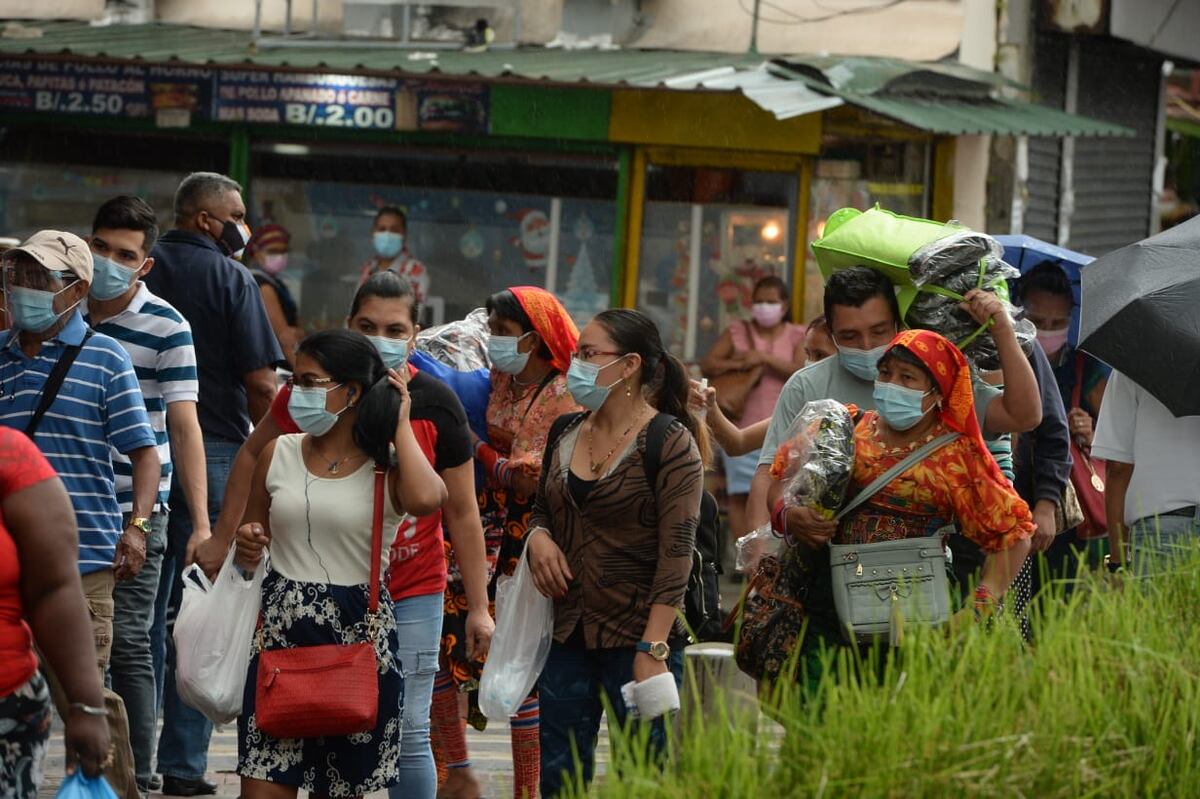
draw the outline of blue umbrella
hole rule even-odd
[[[1023,275],[1043,263],[1054,263],[1062,267],[1071,283],[1074,305],[1068,342],[1072,347],[1077,346],[1080,326],[1082,268],[1094,261],[1094,257],[1058,246],[1023,234],[993,236],[1004,248],[1004,260],[1016,268]]]

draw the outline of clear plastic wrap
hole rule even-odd
[[[917,250],[910,256],[908,264],[911,282],[918,287],[930,284],[941,284],[945,278],[970,269],[977,275],[979,263],[983,259],[1003,264],[1003,248],[993,237],[974,231],[964,230],[933,241]]]
[[[807,507],[831,520],[845,500],[854,464],[854,421],[850,409],[835,400],[826,399],[808,402],[789,426],[784,441],[777,449],[771,471],[772,477],[784,483],[783,499],[786,505],[793,507]]]
[[[774,533],[769,523],[737,539],[735,543],[736,553],[735,567],[739,573],[748,574],[753,573],[759,560],[763,557],[778,555],[781,538]]]
[[[474,310],[463,319],[421,331],[417,336],[416,349],[428,354],[436,360],[459,371],[466,372],[491,368],[487,347],[489,334],[486,310],[479,308]]]

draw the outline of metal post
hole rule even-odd
[[[262,18],[262,7],[264,0],[255,0],[254,34],[254,41],[256,42],[262,37],[262,28],[261,24]]]
[[[687,307],[684,350],[684,360],[690,362],[696,357],[696,344],[698,328],[702,250],[703,206],[699,204],[693,204],[691,210],[689,245],[689,261]]]
[[[286,0],[285,9],[286,16],[285,19],[285,26],[284,35],[290,37],[292,33],[292,0]]]
[[[560,197],[553,197],[551,201],[549,222],[550,226],[550,237],[545,277],[545,290],[551,293],[556,293],[557,282],[558,263],[561,239],[562,201]]]
[[[752,55],[757,55],[758,51],[757,42],[759,19],[761,0],[755,0],[753,8],[751,38],[749,52]]]

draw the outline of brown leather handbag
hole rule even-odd
[[[726,417],[735,420],[742,416],[748,396],[762,378],[764,367],[760,364],[744,370],[733,370],[710,379],[709,384],[716,392],[717,404]],[[743,322],[746,326],[748,339],[753,343],[753,337],[750,333],[748,324]]]

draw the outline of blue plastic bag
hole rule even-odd
[[[412,365],[446,384],[457,396],[463,405],[470,426],[477,436],[486,441],[487,437],[486,413],[491,387],[489,370],[479,369],[471,371],[459,371],[450,366],[446,365],[424,352],[417,350],[411,354],[409,360]]]
[[[117,799],[116,794],[102,775],[94,778],[88,777],[83,773],[82,769],[77,769],[74,773],[67,776],[62,783],[56,795],[56,799]]]

